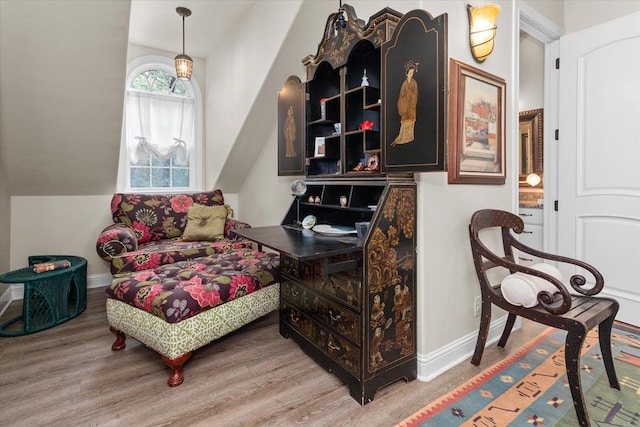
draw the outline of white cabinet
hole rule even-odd
[[[543,250],[543,209],[535,208],[526,208],[520,207],[518,214],[523,219],[525,226],[524,231],[519,236],[519,240],[526,245],[534,249]],[[516,255],[518,263],[525,264],[529,264],[541,262],[541,260],[528,254],[520,253]]]

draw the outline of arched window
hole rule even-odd
[[[154,56],[145,56],[130,62],[127,68],[127,78],[118,180],[118,189],[123,192],[184,191],[197,191],[202,189],[201,165],[202,153],[202,113],[200,88],[195,80],[185,81],[177,79],[173,67],[173,61],[169,58]]]

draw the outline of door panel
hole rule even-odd
[[[640,140],[638,129],[640,121],[640,77],[640,13],[636,13],[560,38],[560,124],[558,190],[559,201],[558,224],[558,253],[591,262],[605,276],[605,287],[602,294],[617,298],[622,307],[616,319],[639,325],[640,321],[640,176]],[[567,276],[576,272],[564,271]]]

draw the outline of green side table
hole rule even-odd
[[[76,317],[86,309],[87,260],[76,256],[50,255],[42,255],[38,256],[30,256],[28,260],[30,266],[0,275],[0,283],[24,283],[23,311],[21,315],[0,324],[0,335],[5,337],[26,335],[47,329]],[[31,266],[38,263],[58,261],[59,260],[70,260],[71,267],[42,273],[35,273]],[[7,330],[9,326],[22,319],[24,325],[22,330]]]

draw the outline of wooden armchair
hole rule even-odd
[[[525,229],[522,219],[515,215],[506,211],[485,209],[475,212],[472,216],[469,230],[474,263],[480,285],[482,298],[481,321],[475,350],[471,363],[477,366],[481,360],[489,329],[491,317],[491,303],[509,312],[505,328],[497,346],[504,347],[518,315],[536,322],[567,331],[565,346],[565,363],[570,388],[576,413],[581,426],[590,426],[589,419],[584,400],[579,374],[580,351],[588,331],[596,326],[599,326],[599,341],[608,378],[611,387],[620,389],[613,363],[611,348],[611,330],[619,305],[617,301],[607,298],[593,297],[603,289],[604,280],[601,274],[592,266],[584,262],[566,257],[549,254],[531,248],[518,241],[512,231],[519,234]],[[487,272],[495,268],[507,269],[511,273],[521,272],[541,278],[552,284],[557,289],[556,293],[541,290],[537,295],[537,305],[527,308],[509,303],[503,294],[500,283],[492,283]],[[551,275],[527,266],[515,264],[513,248],[541,259],[578,266],[590,273],[595,281],[595,285],[589,287],[584,276],[576,274],[570,278],[570,284],[577,295],[571,295],[562,283]],[[489,228],[500,228],[504,255],[496,254],[485,245],[479,236],[479,232]]]

